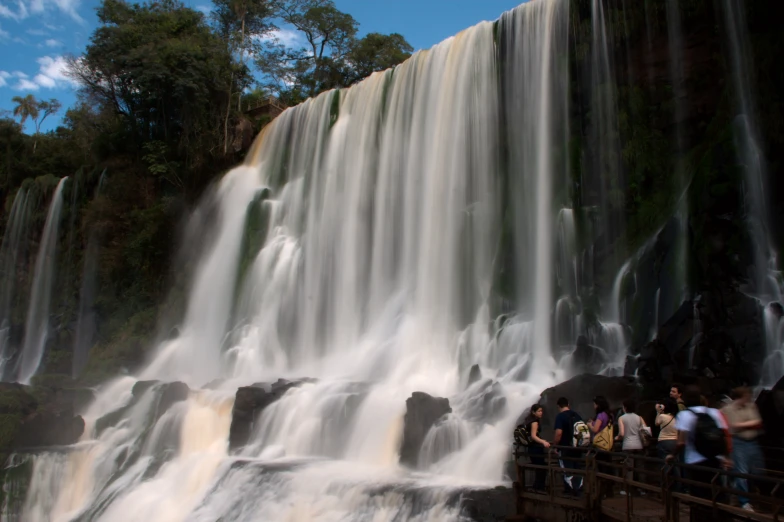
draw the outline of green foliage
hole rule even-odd
[[[84,85],[84,96],[102,108],[110,109],[120,116],[137,145],[150,140],[165,141],[184,158],[187,165],[197,166],[205,162],[215,144],[222,141],[222,118],[232,91],[237,92],[249,83],[247,69],[234,61],[224,41],[210,29],[201,13],[185,7],[175,0],[166,0],[144,4],[129,4],[121,0],[105,0],[98,10],[100,25],[93,35],[83,58],[70,61],[71,74]]]
[[[395,33],[388,35],[371,33],[360,39],[356,38],[358,23],[352,16],[337,9],[332,0],[276,0],[274,4],[278,15],[284,22],[294,27],[302,36],[308,46],[298,49],[292,49],[277,41],[271,42],[257,58],[257,65],[268,79],[267,87],[270,91],[277,92],[282,100],[291,105],[330,89],[345,87],[359,81],[374,72],[393,67],[408,58],[413,49],[402,35]]]

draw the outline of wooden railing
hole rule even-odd
[[[784,477],[777,472],[755,475],[741,474],[728,469],[718,469],[667,462],[647,456],[576,448],[553,448],[544,455],[545,465],[533,465],[525,452],[514,451],[517,473],[517,478],[514,485],[517,496],[517,512],[519,516],[531,515],[545,507],[561,506],[572,511],[581,511],[588,520],[655,520],[679,522],[683,520],[734,520],[779,521],[784,517]],[[580,496],[567,496],[563,492],[563,475],[579,476],[584,480]],[[536,469],[547,473],[547,485],[545,491],[534,491],[531,487]],[[740,495],[748,498],[756,511],[748,511],[731,503],[732,498]],[[748,479],[750,492],[744,492],[735,488],[737,478]],[[577,469],[563,469],[558,460],[573,462]],[[703,473],[702,481],[694,480],[695,473]],[[571,458],[563,456],[565,449],[575,456]]]

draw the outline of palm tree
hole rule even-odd
[[[14,117],[20,118],[20,123],[24,125],[28,117],[36,121],[39,113],[38,102],[32,94],[29,94],[24,97],[16,96],[12,98],[12,101],[17,104],[13,111]]]

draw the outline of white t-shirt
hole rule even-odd
[[[723,417],[718,410],[702,406],[697,406],[684,410],[678,413],[675,422],[675,428],[679,431],[688,432],[684,456],[685,464],[695,464],[708,459],[696,451],[695,446],[695,435],[694,430],[697,418],[694,412],[701,413],[708,413],[721,428],[727,429],[728,427]]]

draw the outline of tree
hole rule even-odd
[[[240,64],[244,67],[246,55],[254,55],[257,50],[259,39],[268,33],[274,27],[270,21],[275,11],[272,5],[266,0],[214,0],[215,8],[212,16],[216,24],[218,32],[226,42],[231,56],[238,52]],[[231,113],[231,101],[227,106],[224,119],[224,154],[228,151],[228,124]],[[238,92],[237,110],[241,112],[242,96]],[[230,100],[232,96],[231,90],[229,96]]]
[[[238,92],[251,83],[247,68],[235,61],[220,36],[211,30],[201,13],[185,7],[178,0],[163,0],[142,4],[130,4],[122,0],[104,0],[97,12],[100,23],[82,57],[69,59],[69,73],[83,85],[83,99],[111,110],[123,120],[137,152],[145,141],[159,141],[167,143],[168,153],[184,157],[184,165],[200,165],[227,137],[220,132],[222,117],[231,101],[231,92]]]
[[[60,103],[57,99],[44,100],[38,101],[31,93],[23,98],[19,96],[12,97],[12,101],[17,104],[13,112],[14,116],[20,118],[20,124],[23,125],[29,117],[32,119],[35,127],[35,131],[34,135],[37,136],[40,132],[40,128],[44,120],[50,115],[57,113],[61,107]],[[35,152],[37,144],[37,137],[33,142],[33,152]]]
[[[23,127],[28,118],[32,118],[34,120],[38,118],[38,102],[32,94],[29,94],[25,97],[15,96],[11,100],[17,104],[13,111],[14,116],[20,119],[20,123]]]
[[[356,38],[358,24],[351,16],[338,10],[332,0],[274,0],[281,20],[299,30],[308,47],[297,49],[290,48],[277,41],[269,41],[257,60],[257,65],[269,81],[264,85],[270,90],[276,92],[285,103],[291,105],[301,102],[307,96],[314,96],[326,90],[348,86],[366,77],[373,72],[393,67],[408,58],[413,49],[401,35],[396,33],[385,35],[373,32],[361,39]]]
[[[294,85],[313,96],[331,86],[328,81],[330,69],[343,62],[351,47],[359,25],[352,16],[337,9],[332,0],[276,0],[275,5],[282,20],[302,33],[309,47],[296,50],[288,49],[278,43],[271,45],[259,64],[263,71],[273,78],[279,86]]]
[[[370,33],[354,43],[347,57],[350,66],[347,70],[346,84],[350,85],[365,78],[374,72],[382,71],[400,64],[411,56],[413,49],[403,36],[397,33],[386,35],[378,33]]]

